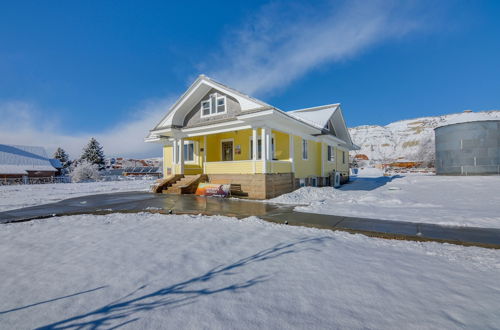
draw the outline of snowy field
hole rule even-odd
[[[55,202],[65,199],[94,194],[119,192],[134,191],[148,191],[150,185],[154,183],[155,179],[138,179],[136,180],[106,181],[83,183],[69,183],[49,184],[27,185],[0,185],[0,212],[19,208],[38,205]]]
[[[371,169],[364,172],[351,183],[344,185],[339,189],[328,187],[319,188],[305,187],[288,194],[280,196],[269,201],[290,204],[297,204],[296,211],[370,218],[440,224],[454,226],[469,226],[493,228],[500,228],[500,176],[492,176],[456,177],[450,176],[420,175],[403,175],[391,177],[383,177],[378,170]]]
[[[332,231],[272,224],[254,218],[239,220],[233,218],[148,214],[125,214],[68,216],[0,226],[0,298],[0,329],[28,329],[45,326],[49,329],[99,328],[148,329],[329,329],[336,328],[351,329],[370,328],[389,329],[430,328],[439,329],[462,328],[498,328],[500,321],[500,251],[435,243],[426,243],[386,240]]]

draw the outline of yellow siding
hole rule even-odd
[[[308,140],[308,159],[303,161],[302,156],[302,138],[294,135],[294,143],[295,177],[298,178],[305,178],[311,176],[321,176],[321,143],[316,142],[314,141]]]
[[[206,174],[253,174],[254,172],[253,161],[240,161],[236,162],[213,162],[211,163],[207,162],[205,166],[205,170]]]
[[[274,162],[270,162],[270,173],[291,173],[291,162],[279,161],[272,161]]]
[[[336,170],[340,172],[344,175],[348,175],[349,170],[348,159],[348,151],[344,149],[336,148]],[[343,163],[342,153],[344,152],[345,154],[345,162]]]
[[[289,151],[289,135],[285,133],[278,131],[272,131],[273,136],[274,134],[275,144],[275,153],[274,157],[278,160],[287,160],[290,158]]]

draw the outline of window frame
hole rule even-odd
[[[208,95],[208,99],[202,100],[200,103],[200,117],[203,118],[215,116],[225,114],[227,113],[227,99],[226,95],[222,95],[215,93]],[[223,100],[224,111],[218,112],[219,105],[218,104],[219,100]],[[203,105],[208,103],[209,105],[209,114],[205,114],[203,110],[204,110]],[[215,98],[215,102],[211,101]]]
[[[308,160],[308,140],[303,138],[302,141],[302,160]]]
[[[335,162],[335,150],[333,146],[328,145],[327,148],[327,161],[330,162]]]
[[[182,149],[184,156],[184,164],[195,164],[196,162],[196,155],[197,141],[187,140],[185,140],[183,144],[183,148]],[[193,145],[193,155],[192,160],[188,160],[186,157],[185,149],[187,145],[188,145],[191,144]],[[177,165],[178,164],[180,164],[180,158],[179,145],[177,145],[176,148],[177,149],[176,151],[178,159]]]

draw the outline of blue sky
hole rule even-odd
[[[0,142],[46,146],[49,151],[60,145],[76,157],[90,136],[97,136],[108,155],[139,156],[159,156],[160,146],[143,144],[142,139],[198,74],[203,73],[285,110],[342,102],[348,126],[368,124],[382,125],[401,119],[458,112],[469,109],[474,111],[500,109],[500,1],[417,1],[359,1],[271,2],[201,1],[168,3],[164,1],[4,1],[0,2]]]

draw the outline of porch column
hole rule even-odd
[[[177,174],[176,168],[177,166],[177,139],[173,139],[172,156],[172,174]]]
[[[184,139],[180,137],[179,142],[180,166],[180,173],[178,174],[184,174]]]
[[[253,166],[253,173],[256,173],[256,163],[258,155],[258,149],[257,151],[258,145],[257,132],[257,128],[253,128],[252,131],[252,146],[253,150],[252,154]]]
[[[290,134],[289,137],[289,156],[291,164],[291,170],[294,174],[295,172],[295,165],[294,158],[295,154],[294,141],[294,136]]]
[[[206,174],[206,169],[207,151],[207,137],[205,134],[203,137],[203,174]]]
[[[264,127],[261,130],[261,137],[262,155],[263,173],[267,173],[267,169],[268,151],[268,129]]]

